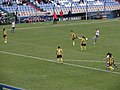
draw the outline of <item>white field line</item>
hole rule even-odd
[[[11,87],[16,88],[16,90],[24,90],[26,89],[16,87],[14,86],[9,85],[1,83],[0,82],[1,85]],[[8,90],[8,89],[7,88],[7,90]]]
[[[101,61],[103,60],[100,61],[90,60],[67,60],[65,61],[76,62],[91,62],[95,63],[93,62],[100,63],[105,63],[105,60]],[[116,64],[120,64],[119,62],[115,62]]]
[[[75,23],[63,24],[52,25],[44,26],[31,27],[20,28],[16,28],[16,30],[21,30],[28,29],[41,28],[56,27],[61,26],[69,26],[73,25],[71,26],[76,25],[89,24],[99,23],[108,22],[113,22],[113,20],[108,20],[106,21],[95,21],[87,22]],[[119,21],[117,20],[115,19],[115,21]],[[10,30],[12,29],[7,29]]]
[[[11,55],[23,57],[35,59],[40,60],[52,62],[56,62],[56,60],[53,60],[42,58],[32,56],[20,54],[13,53],[4,51],[0,51],[0,53],[8,54]],[[64,65],[67,65],[77,67],[84,68],[97,71],[107,72],[115,74],[120,75],[120,72],[109,71],[97,68],[94,68],[85,66],[79,65],[68,63],[64,63]]]

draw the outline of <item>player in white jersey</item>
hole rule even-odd
[[[15,21],[13,21],[12,24],[12,28],[11,32],[14,33],[15,27]]]
[[[99,31],[100,30],[96,29],[96,37],[99,37]]]
[[[93,36],[94,43],[95,45],[99,37],[100,33],[100,32],[97,28],[96,30],[94,38]]]

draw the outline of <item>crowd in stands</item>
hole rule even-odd
[[[120,0],[114,0],[117,2],[120,4]]]
[[[2,4],[5,6],[12,6],[12,4],[11,0],[6,0],[8,1],[4,1]]]
[[[32,1],[37,4],[41,4],[42,2],[42,0],[34,0],[36,1]]]
[[[46,16],[29,16],[28,18],[24,19],[24,22],[29,23],[35,22],[39,22],[48,21],[50,19]]]
[[[1,13],[0,14],[0,24],[4,24],[8,22],[7,17],[7,16]]]
[[[38,16],[33,13],[35,13],[40,11],[42,12],[46,12],[50,13],[50,14],[53,19],[52,14],[53,16],[54,12],[57,14],[58,18],[61,18],[58,20],[63,20],[63,17],[66,16],[67,16],[68,20],[70,20],[74,13],[75,14],[80,13],[84,13],[86,10],[86,0],[80,0],[76,3],[77,2],[73,3],[71,2],[74,2],[74,0],[1,0],[2,3],[1,4],[6,8],[2,8],[7,11],[8,9],[8,13],[10,11],[10,13],[16,12],[17,13],[16,16],[21,17],[28,17],[25,20],[25,22],[33,22],[46,21],[46,18],[43,18],[47,16]],[[93,1],[93,2],[88,4],[90,5],[89,8],[89,12],[94,12],[95,10],[95,13],[98,9],[101,10],[99,11],[104,10],[103,4],[104,6],[104,2],[102,2],[103,1],[105,0],[91,0],[89,1]],[[4,18],[0,16],[0,20],[3,22],[6,22],[2,19]],[[105,7],[109,10],[113,10],[111,8],[113,7]],[[95,1],[95,2],[100,1],[102,1],[99,3],[92,3]],[[118,5],[118,9],[119,8],[118,4],[115,8],[115,10]],[[120,0],[115,0],[119,2]],[[15,6],[19,5],[18,6],[18,7]],[[92,6],[96,5],[95,6],[95,7]],[[115,2],[114,4],[116,5]],[[32,14],[33,16],[30,15]],[[10,5],[10,9],[9,8]],[[7,6],[9,7],[6,7]],[[15,7],[12,7],[13,6]],[[23,7],[24,6],[26,7]]]
[[[25,0],[23,0],[17,1],[19,0],[15,1],[17,2],[17,5],[27,5],[27,2],[29,1]]]
[[[27,5],[28,0],[4,0],[2,4],[2,5],[7,6],[12,6],[14,2],[18,5]]]

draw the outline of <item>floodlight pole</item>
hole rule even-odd
[[[86,21],[88,17],[88,0],[86,3]]]

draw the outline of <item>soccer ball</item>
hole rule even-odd
[[[85,39],[88,40],[88,38]]]

